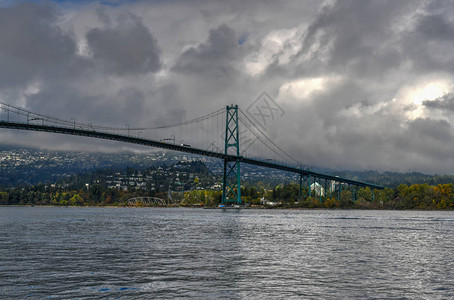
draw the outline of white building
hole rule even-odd
[[[315,195],[320,196],[325,196],[325,190],[321,184],[317,182],[315,182],[309,186],[312,191],[314,191]]]

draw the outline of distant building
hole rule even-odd
[[[325,196],[325,190],[321,184],[317,182],[314,182],[314,183],[310,185],[310,189],[315,192],[315,195],[320,196]]]

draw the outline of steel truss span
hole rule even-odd
[[[16,122],[0,121],[0,128],[55,133],[82,136],[95,138],[122,142],[141,145],[158,148],[182,152],[221,159],[227,161],[238,162],[257,166],[285,171],[298,174],[303,177],[313,177],[361,187],[368,187],[372,189],[384,189],[383,186],[362,182],[340,177],[325,174],[302,169],[273,162],[244,157],[239,155],[226,154],[197,148],[189,146],[164,143],[159,141],[136,137],[99,131],[55,126],[31,124]]]

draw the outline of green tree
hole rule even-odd
[[[80,206],[84,205],[83,199],[82,198],[79,194],[75,193],[69,200],[69,204],[72,206]]]
[[[88,192],[88,196],[91,201],[97,202],[101,201],[103,190],[102,186],[99,184],[94,184],[90,186]]]
[[[360,189],[359,188],[357,195],[358,199],[362,198],[363,199],[366,201],[370,202],[374,199],[372,199],[373,194],[370,188],[368,187]]]
[[[9,198],[9,194],[6,192],[0,192],[0,205],[7,205],[8,203]]]
[[[340,206],[346,208],[344,207],[349,207],[353,206],[353,196],[351,191],[347,190],[342,190],[340,196]]]

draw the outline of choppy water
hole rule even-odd
[[[133,208],[0,207],[0,297],[7,299],[40,298],[98,298],[123,299],[132,298],[265,299],[269,298],[322,299],[406,298],[411,299],[454,299],[454,212],[358,211],[210,210],[192,209]]]

